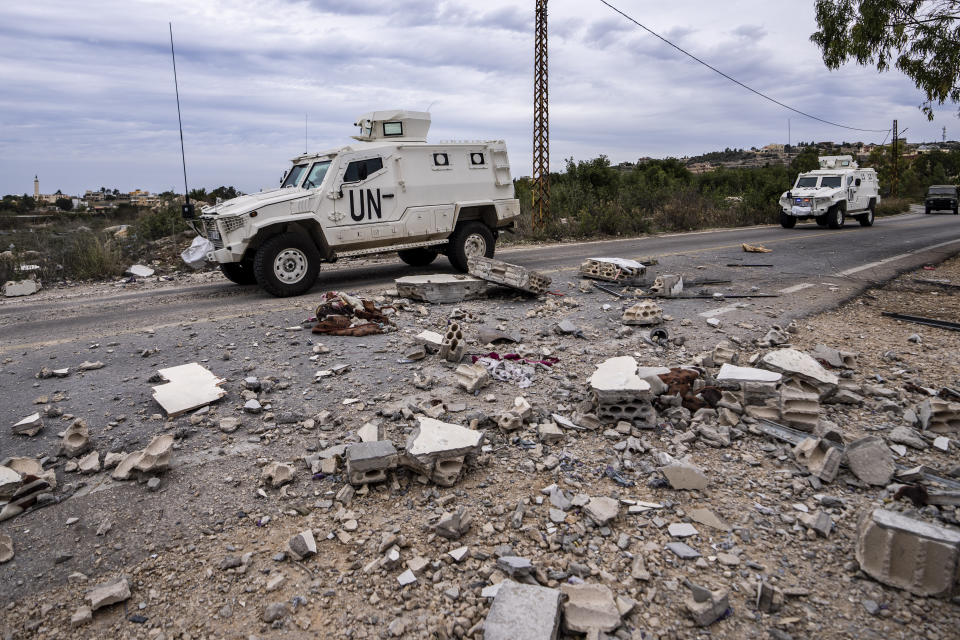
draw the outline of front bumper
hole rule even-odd
[[[952,209],[957,206],[955,200],[945,199],[931,199],[926,201],[926,207],[931,209],[938,210]]]

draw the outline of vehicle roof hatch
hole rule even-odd
[[[426,142],[431,120],[430,113],[402,110],[386,110],[372,112],[362,115],[354,124],[360,128],[360,135],[352,136],[355,140],[364,142],[381,141]]]

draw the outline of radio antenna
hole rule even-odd
[[[172,22],[167,24],[169,24],[171,51],[175,84],[179,131],[181,148],[185,193],[185,203],[182,209],[182,214],[184,218],[194,218],[194,208],[190,202],[186,168],[181,114],[176,67],[172,26]]]
[[[308,114],[305,113],[305,155],[308,151]]]

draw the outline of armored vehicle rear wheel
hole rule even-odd
[[[438,251],[430,248],[416,248],[414,249],[400,250],[398,253],[399,258],[405,263],[412,266],[426,266],[432,263],[438,255]]]
[[[858,220],[861,226],[865,227],[869,227],[873,225],[875,216],[873,208],[868,209],[867,213],[859,215]]]
[[[225,277],[232,282],[239,285],[247,285],[258,284],[252,266],[252,262],[243,261],[238,263],[225,263],[220,265],[220,268]]]
[[[780,215],[780,223],[783,228],[794,228],[797,222],[797,218],[793,216],[782,213]]]
[[[931,209],[930,206],[926,206],[925,209],[925,214],[928,215],[931,213]]]
[[[491,258],[495,255],[495,239],[491,230],[484,223],[474,221],[458,224],[450,238],[447,253],[449,259],[454,268],[462,272],[468,272],[468,258],[476,256]]]
[[[833,229],[838,229],[844,227],[845,215],[843,208],[839,205],[834,205],[827,213],[829,227]]]
[[[269,239],[258,249],[254,259],[253,270],[259,285],[270,294],[279,297],[295,296],[306,292],[314,285],[319,269],[320,257],[311,240],[303,234],[287,232]]]

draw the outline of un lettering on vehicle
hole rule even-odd
[[[382,219],[382,212],[381,191],[379,188],[375,189],[364,189],[348,190],[349,207],[351,219],[356,222],[374,221],[374,214],[377,220]]]

